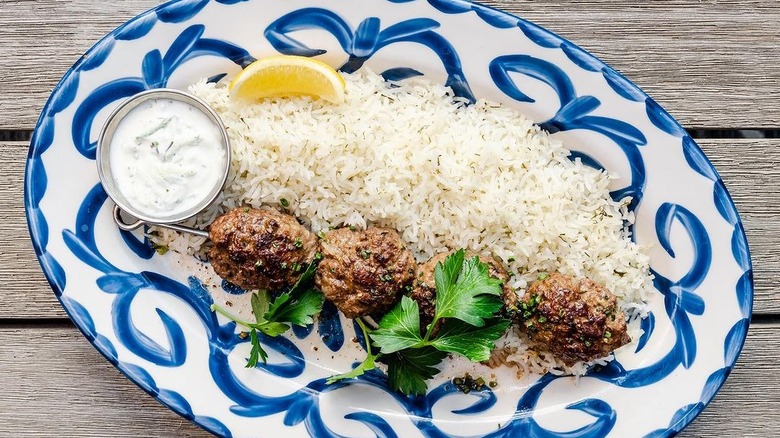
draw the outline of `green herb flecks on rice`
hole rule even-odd
[[[189,89],[214,107],[227,127],[233,147],[231,172],[220,201],[189,224],[204,227],[221,213],[239,206],[283,206],[317,233],[332,226],[351,225],[361,229],[373,224],[396,229],[420,261],[450,249],[463,248],[500,257],[513,275],[509,283],[522,295],[529,284],[550,271],[590,278],[615,293],[624,312],[644,308],[643,302],[652,287],[648,256],[630,240],[626,226],[635,219],[626,207],[629,200],[613,201],[609,195],[613,176],[569,159],[569,151],[516,110],[483,99],[470,106],[456,99],[449,88],[417,78],[393,84],[366,69],[346,76],[346,100],[339,105],[305,98],[269,99],[253,105],[231,101],[225,86],[199,81]],[[531,352],[513,331],[501,342],[514,352],[503,357],[533,372],[557,367],[576,374],[584,373],[584,367],[566,368],[543,353]],[[196,253],[204,239],[161,230],[155,240],[176,252]]]

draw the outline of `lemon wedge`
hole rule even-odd
[[[228,87],[231,97],[244,100],[258,100],[271,97],[311,96],[336,103],[343,102],[345,91],[345,82],[342,76],[330,66],[320,61],[305,57],[288,55],[279,55],[258,60],[252,63],[242,70],[230,83]]]

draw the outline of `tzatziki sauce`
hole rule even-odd
[[[129,111],[120,121],[110,142],[110,162],[111,172],[117,189],[131,207],[150,216],[159,217],[173,216],[192,209],[201,204],[213,189],[223,181],[226,155],[221,129],[201,110],[186,103],[164,98],[146,101]]]

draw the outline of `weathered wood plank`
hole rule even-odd
[[[680,434],[681,437],[715,438],[726,437],[776,436],[780,428],[780,410],[775,409],[780,401],[780,379],[773,378],[780,367],[778,360],[780,324],[755,324],[751,326],[745,346],[734,370],[712,402],[689,427]]]
[[[0,328],[0,367],[3,371],[0,383],[5,390],[0,398],[0,436],[17,437],[27,436],[118,437],[202,437],[211,435],[164,407],[128,380],[93,348],[75,327],[59,324],[47,327],[31,326],[15,328]]]
[[[737,205],[747,232],[755,269],[755,300],[754,309],[757,314],[780,313],[780,296],[776,292],[780,286],[780,224],[774,219],[780,216],[780,170],[773,164],[779,161],[780,139],[761,139],[757,140],[700,140],[700,144],[720,172]],[[27,144],[18,142],[0,142],[0,149],[7,163],[0,167],[0,211],[5,212],[6,219],[0,222],[0,280],[0,296],[4,297],[4,306],[0,306],[0,318],[49,318],[64,317],[64,313],[57,302],[42,274],[34,255],[27,230],[22,197],[24,163],[27,151]]]
[[[26,220],[23,195],[24,191],[23,183],[28,144],[19,142],[0,142],[0,153],[3,157],[3,163],[0,167],[0,209],[3,213],[3,219],[0,224],[0,295],[5,303],[0,307],[0,319],[11,318],[65,318],[66,314],[59,304],[43,274],[34,252],[30,238]]]
[[[719,128],[780,126],[780,105],[774,97],[780,81],[780,70],[774,67],[780,51],[776,43],[780,38],[780,3],[772,0],[726,0],[699,2],[685,1],[643,2],[641,6],[631,0],[559,0],[555,1],[507,0],[486,0],[487,4],[504,8],[554,31],[595,54],[639,84],[686,126]],[[80,55],[102,36],[129,18],[157,4],[158,0],[119,0],[106,7],[105,3],[88,0],[4,0],[0,5],[0,50],[6,57],[0,89],[0,129],[31,129],[48,95],[59,79]]]
[[[780,313],[780,295],[776,292],[780,286],[780,224],[776,220],[780,215],[780,171],[776,165],[778,159],[773,157],[780,149],[780,140],[699,140],[699,144],[719,172],[737,207],[747,235],[753,264],[755,292],[753,309],[756,314]]]
[[[509,11],[551,30],[589,51],[636,83],[668,110],[686,127],[771,127],[780,125],[780,106],[768,96],[760,96],[762,92],[776,89],[780,81],[780,72],[767,71],[780,51],[774,42],[780,33],[776,25],[780,12],[780,3],[773,1],[740,0],[690,1],[682,0],[637,2],[632,0],[532,1],[485,0],[484,3]]]
[[[0,402],[0,436],[56,436],[87,437],[96,436],[133,437],[208,436],[205,432],[162,406],[125,378],[96,352],[75,328],[67,326],[0,328],[0,370],[0,388],[6,388]],[[780,379],[770,378],[780,372],[780,363],[776,360],[780,345],[780,324],[760,324],[751,327],[746,346],[734,371],[712,403],[681,437],[767,436],[780,428],[780,410],[775,408],[780,402]]]
[[[49,94],[60,79],[82,54],[103,36],[130,18],[162,2],[155,0],[119,0],[108,3],[85,0],[76,1],[52,0],[43,1],[29,0],[5,0],[0,3],[0,51],[6,56],[3,68],[3,79],[0,83],[0,129],[32,129]]]

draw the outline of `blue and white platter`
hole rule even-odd
[[[751,260],[741,221],[718,173],[686,131],[665,111],[627,79],[579,47],[526,20],[465,0],[184,0],[167,3],[130,20],[98,42],[65,75],[46,103],[33,136],[25,177],[25,200],[31,236],[43,270],[66,311],[91,343],[127,377],[166,406],[209,431],[221,436],[398,436],[589,437],[668,436],[679,432],[706,407],[731,371],[743,345],[751,315],[753,291]],[[197,275],[155,253],[141,233],[120,232],[112,220],[111,203],[99,182],[94,160],[97,137],[106,117],[123,99],[149,88],[184,88],[199,78],[233,75],[255,59],[277,53],[313,56],[348,72],[367,66],[393,80],[420,74],[451,86],[460,97],[493,99],[518,108],[558,138],[585,163],[617,172],[613,196],[633,196],[634,240],[649,247],[655,290],[649,302],[653,313],[641,323],[645,333],[632,351],[622,352],[612,363],[578,380],[550,375],[502,378],[500,387],[462,394],[446,380],[433,381],[426,396],[404,397],[387,389],[385,374],[375,370],[356,380],[326,386],[325,378],[348,369],[361,356],[353,325],[328,307],[313,327],[264,341],[271,355],[266,366],[244,369],[250,343],[235,335],[236,327],[211,313],[212,298]]]

